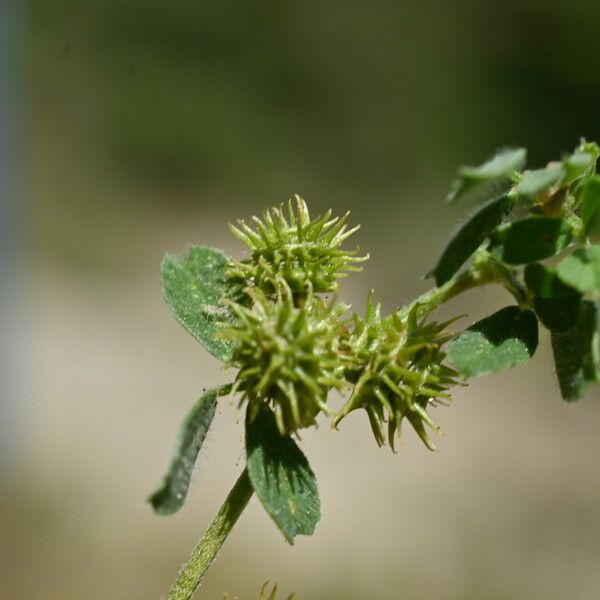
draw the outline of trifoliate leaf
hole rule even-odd
[[[531,310],[522,310],[516,306],[509,306],[476,323],[455,337],[447,346],[447,355],[449,360],[464,377],[478,377],[503,371],[517,365],[527,362],[535,352],[538,342],[538,329],[536,316]]]
[[[243,296],[238,283],[225,273],[229,260],[220,250],[203,246],[194,246],[181,256],[166,255],[161,265],[161,272],[164,296],[175,317],[183,326],[190,333],[215,357],[225,362],[232,358],[234,344],[230,341],[217,337],[217,322],[233,322],[235,318],[231,310],[221,304],[221,300],[228,299],[239,301]]]
[[[591,384],[598,382],[597,366],[598,362],[598,322],[596,305],[590,301],[583,301],[576,326],[564,333],[552,333],[551,338],[556,370],[562,397],[569,402],[580,398]]]
[[[579,191],[581,203],[581,216],[584,226],[584,232],[589,237],[596,235],[600,232],[600,176],[593,176],[581,187]]]
[[[557,273],[559,278],[566,284],[574,288],[582,293],[596,293],[600,292],[600,245],[596,245],[588,247],[576,249],[573,253],[562,260],[557,267]]]
[[[572,328],[577,321],[581,304],[581,294],[571,287],[566,285],[559,279],[554,270],[539,263],[533,263],[526,266],[524,272],[525,282],[533,297],[533,307],[543,325],[552,331],[563,332]]]
[[[511,225],[500,229],[493,234],[493,254],[501,260],[509,264],[524,264],[544,259],[559,253],[567,247],[572,239],[573,235],[570,223],[563,219],[552,217],[532,217],[513,222]]]
[[[320,501],[315,477],[305,456],[290,435],[284,436],[279,433],[273,412],[266,406],[261,409],[253,420],[249,420],[249,411],[246,420],[246,441],[247,467],[251,483],[258,497],[266,510],[291,545],[298,534],[311,535],[320,517]]]
[[[450,241],[443,252],[436,266],[429,274],[435,276],[436,286],[441,286],[453,277],[460,268],[481,245],[490,233],[507,217],[514,205],[514,199],[509,196],[505,195],[486,203],[473,214],[460,228]]]
[[[524,166],[526,157],[526,150],[522,148],[515,149],[506,149],[500,151],[488,161],[477,167],[463,167],[459,170],[458,177],[452,184],[451,189],[447,197],[448,202],[454,201],[470,192],[476,191],[481,187],[494,182],[500,183],[503,180],[508,182],[511,175],[514,170],[518,170]]]
[[[156,513],[166,515],[176,513],[183,505],[186,498],[194,466],[199,452],[203,444],[214,417],[216,407],[217,389],[211,389],[204,393],[187,415],[181,428],[172,461],[161,485],[148,499]]]
[[[550,165],[546,168],[524,172],[520,181],[516,189],[517,195],[533,198],[541,194],[560,182],[565,176],[566,172],[562,163],[559,163]]]

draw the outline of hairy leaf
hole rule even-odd
[[[306,458],[291,436],[282,436],[278,430],[273,412],[264,406],[251,422],[248,411],[246,422],[246,447],[248,472],[253,488],[266,510],[291,545],[298,534],[311,535],[320,517],[320,501],[315,477]]]
[[[596,162],[600,154],[600,149],[596,143],[582,140],[578,147],[573,154],[564,159],[564,164],[566,172],[565,182],[571,184],[576,184],[575,187],[585,183],[595,172]]]
[[[531,310],[522,310],[516,306],[509,306],[476,323],[455,337],[447,346],[447,354],[450,361],[464,377],[478,377],[503,371],[517,365],[527,362],[535,352],[538,342],[538,329],[536,316]]]
[[[565,181],[570,183],[580,178],[588,172],[595,165],[596,157],[592,153],[576,151],[576,152],[565,159],[563,164],[566,172]]]
[[[235,317],[230,310],[221,304],[222,300],[227,298],[239,301],[243,297],[239,284],[227,276],[226,271],[229,260],[220,250],[204,246],[193,246],[182,256],[166,255],[161,265],[161,272],[164,296],[175,317],[183,326],[190,333],[214,356],[223,361],[231,360],[234,344],[228,340],[220,339],[217,335],[217,322],[233,322]]]
[[[490,201],[477,210],[460,228],[450,241],[439,259],[437,264],[430,274],[435,277],[436,285],[441,286],[453,277],[460,268],[481,245],[487,237],[509,214],[514,204],[514,199],[506,195]]]
[[[600,176],[593,176],[586,182],[582,186],[579,191],[581,203],[581,216],[584,226],[585,234],[590,237],[600,233]]]
[[[581,294],[571,287],[566,285],[559,279],[554,270],[537,263],[533,263],[526,266],[524,272],[526,285],[533,296],[534,309],[540,320],[551,331],[563,332],[568,330],[576,324],[581,304]]]
[[[577,249],[561,261],[557,267],[557,273],[559,278],[566,284],[574,288],[582,293],[595,293],[600,292],[600,245]]]
[[[198,454],[203,444],[214,417],[216,408],[217,389],[210,389],[201,396],[186,417],[180,431],[175,451],[168,470],[161,485],[148,499],[154,510],[159,514],[168,515],[177,512],[184,504],[187,494],[193,470]]]
[[[456,200],[470,192],[476,191],[482,186],[502,180],[508,181],[510,176],[514,170],[520,169],[524,166],[526,157],[526,150],[522,148],[508,149],[502,150],[485,163],[477,167],[462,167],[459,171],[459,176],[453,183],[447,198],[449,202]]]
[[[567,247],[572,239],[572,226],[565,220],[552,217],[530,217],[515,222],[494,234],[494,254],[501,260],[509,264],[524,264],[544,259],[559,253]]]
[[[519,195],[532,198],[541,194],[560,182],[564,177],[566,173],[565,169],[562,163],[550,165],[546,168],[524,172],[516,190]]]
[[[580,398],[591,384],[598,382],[597,366],[598,362],[598,322],[596,305],[590,301],[583,301],[576,326],[564,333],[553,332],[551,338],[556,370],[562,397],[569,402]]]

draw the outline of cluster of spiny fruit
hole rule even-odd
[[[386,422],[391,448],[405,418],[429,448],[433,448],[425,427],[437,428],[426,411],[429,404],[449,401],[448,388],[456,383],[457,373],[444,364],[443,344],[450,339],[443,324],[428,322],[416,307],[406,314],[395,313],[382,318],[380,305],[369,295],[365,316],[348,315],[348,307],[337,300],[340,279],[361,268],[359,264],[369,258],[342,248],[343,242],[359,228],[347,228],[348,213],[339,219],[330,212],[311,220],[305,201],[296,196],[295,203],[265,211],[262,219],[255,217],[253,227],[241,221],[230,229],[249,249],[250,255],[242,261],[230,263],[228,275],[243,282],[246,294],[244,303],[229,301],[229,305],[236,317],[234,324],[222,324],[222,335],[236,343],[231,365],[239,369],[233,389],[241,394],[240,404],[247,402],[250,420],[266,403],[273,409],[280,432],[284,435],[315,424],[319,413],[332,414],[326,400],[331,390],[350,391],[349,399],[333,420],[335,426],[351,411],[361,408],[366,411],[377,442],[381,445],[385,440],[383,429]],[[327,300],[327,294],[333,294],[333,300]]]

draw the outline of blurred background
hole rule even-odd
[[[143,501],[164,473],[181,419],[204,388],[231,378],[172,318],[161,296],[158,267],[164,252],[182,252],[189,243],[207,243],[239,256],[241,250],[225,225],[301,193],[314,211],[352,209],[352,222],[363,224],[356,240],[372,257],[364,272],[347,281],[343,296],[360,310],[372,286],[389,311],[431,285],[420,277],[431,267],[454,225],[470,207],[444,205],[445,194],[458,164],[478,163],[505,144],[528,146],[530,164],[540,166],[574,148],[581,136],[600,140],[600,71],[596,61],[599,2],[527,0],[398,3],[393,0],[295,3],[32,0],[26,4],[0,1],[0,597],[33,600],[157,599],[163,595],[243,466],[242,430],[234,408],[223,401],[185,508],[176,517],[155,517]],[[600,479],[596,457],[600,451],[598,390],[573,407],[561,402],[555,383],[546,333],[531,364],[457,390],[455,406],[433,413],[446,434],[430,454],[409,430],[397,455],[375,446],[365,415],[356,413],[334,434],[326,424],[302,437],[321,490],[323,518],[314,536],[288,547],[255,498],[224,548],[197,597],[220,600],[224,592],[254,600],[263,581],[277,580],[284,595],[296,590],[301,600],[426,600],[587,599],[600,597]],[[446,314],[469,313],[464,325],[510,302],[501,291],[476,291],[447,307]]]

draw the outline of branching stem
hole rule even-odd
[[[217,555],[221,547],[249,501],[253,493],[253,489],[246,469],[244,469],[205,534],[192,553],[188,561],[183,567],[168,595],[166,600],[190,600],[194,592],[201,582],[206,572]]]
[[[511,272],[502,265],[491,259],[487,253],[481,253],[479,258],[471,268],[456,276],[442,286],[429,290],[409,304],[399,310],[400,315],[405,316],[418,304],[420,314],[427,314],[460,294],[472,289],[494,283],[503,285],[515,298],[520,305],[527,302],[527,294],[520,284],[515,280]]]

